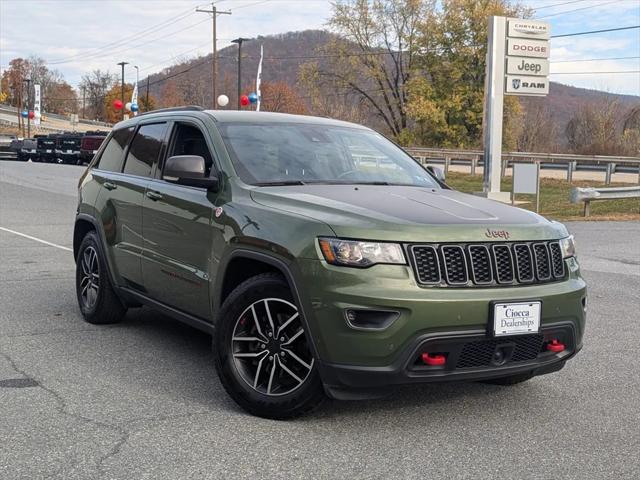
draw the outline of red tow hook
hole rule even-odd
[[[547,343],[546,348],[547,350],[552,352],[557,353],[561,352],[565,350],[565,345],[556,339],[554,339]]]
[[[423,362],[427,365],[432,366],[443,366],[446,362],[446,355],[437,354],[423,353],[421,357]]]

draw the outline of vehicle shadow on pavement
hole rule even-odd
[[[135,338],[133,346],[146,354],[136,356],[136,369],[157,377],[150,378],[148,384],[154,388],[161,384],[163,393],[175,398],[188,398],[190,402],[215,411],[223,410],[244,413],[227,395],[220,383],[215,370],[210,336],[200,331],[147,308],[129,310],[124,321],[114,328],[127,330],[126,337]],[[502,403],[516,401],[516,397],[527,396],[532,384],[507,388],[470,382],[466,383],[425,384],[394,387],[388,396],[376,400],[342,401],[327,400],[315,411],[304,417],[302,421],[315,421],[331,417],[371,415],[382,413],[392,414],[396,411],[401,414],[414,409],[447,409],[454,405],[464,405],[472,411],[485,408],[487,401]],[[156,367],[160,357],[165,367],[159,371]],[[189,379],[178,383],[176,379]]]

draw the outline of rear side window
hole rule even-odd
[[[130,139],[133,132],[133,127],[128,127],[114,131],[100,158],[97,168],[108,171],[117,172],[121,172],[124,159],[124,151],[126,146]]]
[[[130,147],[125,164],[124,173],[140,176],[151,177],[153,165],[157,162],[168,127],[166,123],[159,123],[157,124],[150,124],[141,126],[135,136]]]

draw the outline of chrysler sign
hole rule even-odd
[[[550,28],[548,23],[544,22],[518,19],[508,19],[508,37],[527,38],[533,39],[548,40],[550,37]]]

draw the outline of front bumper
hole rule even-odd
[[[304,313],[319,362],[320,373],[328,389],[356,388],[361,389],[406,383],[460,380],[475,380],[499,377],[530,371],[540,374],[560,369],[581,347],[585,324],[584,302],[586,295],[586,285],[580,276],[577,261],[570,258],[567,262],[568,275],[563,281],[525,286],[484,288],[419,287],[409,266],[378,265],[367,269],[335,267],[321,261],[303,260],[298,264],[302,278],[301,292]],[[489,332],[490,306],[493,301],[520,301],[530,299],[541,300],[541,326],[539,342],[546,343],[553,335],[562,338],[567,350],[557,354],[540,350],[536,355],[498,365],[489,363],[468,368],[459,368],[457,360],[466,343],[495,341]],[[345,309],[375,309],[398,312],[399,316],[389,327],[382,330],[360,330],[350,327],[345,318]],[[436,369],[413,364],[423,351],[447,352],[447,365]],[[499,339],[500,344],[509,343],[514,337]]]

